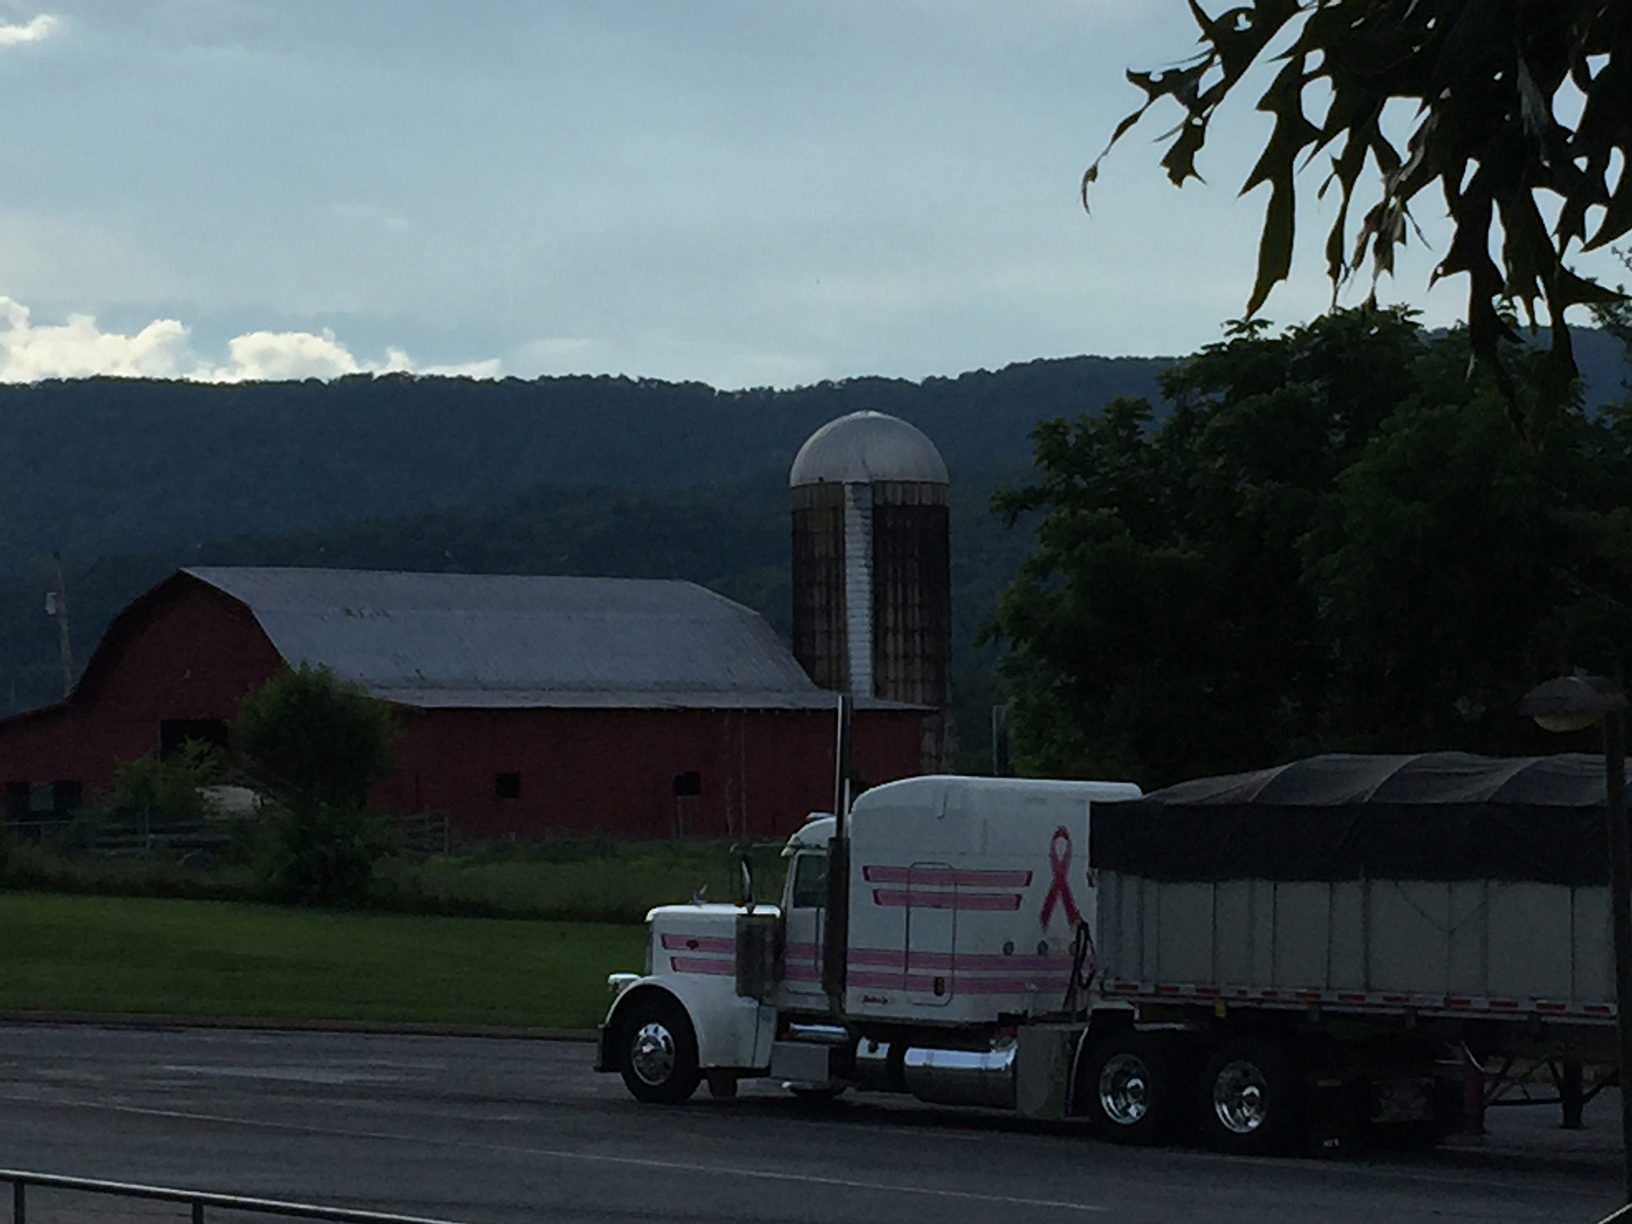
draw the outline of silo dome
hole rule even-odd
[[[925,709],[923,767],[932,773],[947,769],[951,759],[950,682],[951,640],[949,485],[946,465],[933,443],[912,424],[876,411],[861,411],[833,420],[812,434],[798,452],[789,476],[793,534],[793,645],[796,658],[820,687],[852,694],[857,700],[882,700]]]
[[[900,418],[866,409],[833,420],[813,433],[798,451],[790,471],[790,487],[827,483],[846,484],[871,484],[879,482],[899,482],[948,484],[948,472],[939,451],[923,432]]]

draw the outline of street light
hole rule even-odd
[[[1520,702],[1520,713],[1531,715],[1542,728],[1559,732],[1578,731],[1602,721],[1606,777],[1606,815],[1617,1008],[1618,1076],[1623,1142],[1624,1199],[1632,1205],[1632,870],[1625,805],[1625,758],[1624,723],[1627,698],[1616,683],[1605,678],[1576,675],[1556,678],[1534,687]]]

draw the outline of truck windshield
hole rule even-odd
[[[819,907],[825,904],[827,892],[827,868],[828,858],[824,852],[800,853],[794,860],[791,905],[795,907]]]

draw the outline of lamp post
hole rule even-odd
[[[1623,1143],[1624,1199],[1632,1204],[1632,871],[1625,803],[1625,755],[1624,726],[1627,698],[1615,682],[1602,678],[1576,675],[1556,678],[1536,686],[1522,699],[1519,712],[1530,715],[1546,730],[1564,732],[1581,730],[1602,721],[1606,776],[1606,816],[1617,1015],[1617,1060]]]

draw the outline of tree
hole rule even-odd
[[[280,801],[292,806],[361,809],[371,789],[389,775],[394,766],[394,730],[390,707],[371,696],[362,685],[340,679],[329,668],[304,664],[284,669],[244,698],[231,727],[231,741],[248,775]]]
[[[380,828],[365,809],[369,791],[392,772],[395,732],[390,707],[371,696],[361,685],[339,679],[328,669],[302,665],[285,669],[245,697],[231,728],[231,742],[246,774],[274,799],[262,865],[269,891],[281,899],[314,904],[354,904],[366,899],[374,861],[384,849]]]
[[[1249,0],[1213,17],[1189,0],[1203,49],[1186,63],[1165,72],[1129,72],[1146,102],[1117,126],[1105,153],[1162,98],[1178,102],[1186,116],[1168,135],[1162,164],[1176,186],[1198,176],[1195,165],[1217,110],[1251,67],[1274,52],[1281,65],[1256,104],[1276,121],[1242,192],[1269,185],[1250,317],[1289,273],[1294,245],[1297,165],[1329,152],[1331,168],[1321,190],[1337,186],[1340,205],[1324,251],[1334,290],[1370,259],[1377,274],[1393,271],[1395,252],[1408,238],[1412,203],[1424,189],[1438,182],[1455,229],[1450,247],[1433,276],[1469,276],[1468,329],[1473,348],[1501,373],[1497,344],[1512,332],[1502,313],[1503,303],[1544,304],[1553,335],[1553,359],[1545,366],[1544,398],[1551,406],[1566,402],[1575,370],[1564,313],[1571,305],[1612,303],[1617,296],[1573,272],[1567,262],[1572,242],[1586,251],[1606,245],[1632,229],[1632,182],[1622,168],[1632,156],[1632,5],[1616,0]],[[1350,236],[1349,224],[1356,188],[1369,162],[1380,193]],[[1415,122],[1403,149],[1389,133],[1392,104],[1411,105]],[[1097,177],[1104,152],[1083,176],[1083,199]],[[1491,255],[1493,228],[1500,226],[1501,253]]]
[[[163,759],[153,754],[119,764],[115,770],[113,787],[98,806],[106,814],[122,816],[140,814],[183,823],[205,819],[209,812],[209,804],[203,792],[204,788],[227,781],[226,764],[219,749],[201,741],[189,740],[171,758]]]
[[[1632,619],[1623,596],[1632,556],[1618,482],[1632,478],[1632,426],[1623,410],[1592,419],[1572,411],[1546,431],[1521,437],[1491,376],[1468,379],[1469,336],[1423,334],[1407,310],[1361,307],[1273,335],[1262,324],[1245,324],[1162,378],[1171,411],[1159,424],[1148,402],[1119,399],[1100,416],[1042,422],[1035,435],[1038,481],[994,501],[1008,521],[1039,513],[1038,545],[1000,601],[991,633],[1005,641],[1019,763],[1036,773],[1130,777],[1148,785],[1259,766],[1321,750],[1511,750],[1524,727],[1510,715],[1529,684],[1568,665],[1613,667],[1632,640]],[[1535,399],[1543,357],[1517,350],[1505,354],[1522,405]]]

